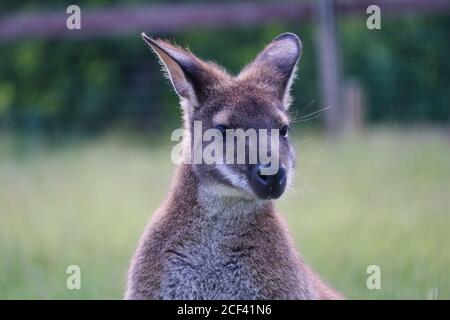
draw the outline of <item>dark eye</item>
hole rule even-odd
[[[220,125],[216,125],[215,128],[216,129],[220,131],[222,134],[224,138],[226,135],[226,130],[229,129],[227,126],[219,124]]]
[[[282,126],[279,130],[280,136],[285,137],[289,136],[288,135],[288,132],[291,128],[290,129],[289,125],[286,125]]]

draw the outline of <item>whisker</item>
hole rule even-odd
[[[313,105],[316,100],[314,97],[306,106],[301,107],[291,108],[289,112],[291,114],[291,118],[294,119],[296,119],[298,116],[298,114],[304,111],[310,107],[312,105]],[[294,112],[291,111],[294,110]]]
[[[301,112],[305,111],[307,109],[312,105],[313,105],[316,100],[315,98],[313,99],[312,99],[310,103],[309,103],[304,107],[299,109],[298,111]]]
[[[320,117],[320,115],[316,115],[314,116],[313,116],[309,118],[301,118],[293,120],[292,123],[303,122],[310,121],[316,119]]]
[[[317,114],[321,112],[325,111],[331,108],[333,106],[331,105],[328,106],[323,108],[308,114],[303,116],[298,117],[300,118],[294,119],[297,120],[301,120]]]

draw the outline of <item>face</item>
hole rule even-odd
[[[288,114],[284,107],[283,102],[274,98],[275,92],[269,88],[248,81],[244,82],[236,80],[215,88],[205,100],[201,106],[194,111],[190,120],[191,136],[194,137],[194,121],[202,123],[203,134],[208,130],[214,129],[220,134],[222,150],[222,161],[218,164],[198,164],[194,166],[199,177],[214,185],[219,185],[228,189],[232,189],[232,194],[249,198],[265,200],[276,199],[282,195],[291,179],[291,175],[294,164],[294,152],[288,138],[290,129]],[[239,149],[238,138],[233,135],[244,133],[241,137],[243,142],[244,149]],[[212,141],[203,141],[203,151]],[[242,160],[238,162],[239,152],[244,152]],[[232,163],[226,159],[226,154],[231,155]],[[234,143],[229,142],[234,139]]]
[[[191,53],[162,40],[152,39],[143,34],[143,38],[160,59],[175,90],[180,97],[185,117],[184,121],[191,134],[191,153],[195,154],[199,144],[205,151],[212,141],[203,139],[196,143],[196,122],[201,124],[201,136],[212,129],[215,133],[214,143],[221,141],[220,149],[215,149],[214,153],[221,161],[193,164],[197,176],[212,188],[215,188],[224,194],[262,200],[277,199],[282,195],[290,179],[294,161],[294,153],[288,139],[289,129],[289,119],[287,113],[289,105],[289,92],[302,48],[300,39],[292,33],[284,33],[273,39],[239,75],[233,77],[223,69],[212,63],[202,61]]]

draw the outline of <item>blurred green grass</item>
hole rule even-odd
[[[276,204],[287,220],[292,234],[305,260],[349,298],[375,299],[384,298],[425,299],[433,289],[438,291],[438,298],[450,298],[450,232],[450,141],[442,132],[421,129],[405,130],[384,128],[372,130],[356,138],[333,144],[314,132],[299,132],[295,138],[298,159],[296,181],[293,188]],[[164,197],[173,169],[170,159],[170,144],[147,142],[113,136],[99,138],[92,141],[73,142],[61,146],[19,147],[16,139],[3,135],[0,139],[0,298],[116,299],[122,297],[129,260],[148,218]],[[382,274],[382,290],[367,290],[366,285],[366,267],[374,264],[380,266]],[[80,265],[82,274],[81,290],[66,290],[66,267],[73,264]]]

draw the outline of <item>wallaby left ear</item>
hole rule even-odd
[[[214,81],[214,75],[210,68],[201,60],[191,53],[166,41],[149,37],[144,33],[142,33],[142,38],[158,56],[165,69],[170,80],[177,94],[182,98],[188,101],[190,106],[199,107],[200,103],[204,96],[204,92],[209,84]]]
[[[272,40],[247,68],[244,69],[239,77],[250,78],[254,80],[269,84],[274,88],[279,96],[288,108],[290,101],[289,91],[294,78],[297,64],[301,56],[302,50],[302,44],[298,36],[292,33],[283,33]]]

